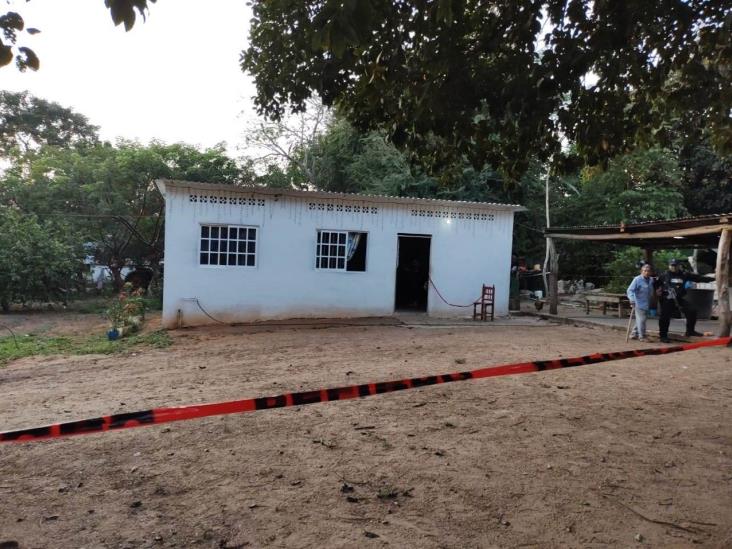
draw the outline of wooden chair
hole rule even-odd
[[[484,284],[482,287],[481,297],[473,303],[474,312],[473,310],[473,320],[480,318],[481,321],[487,321],[487,309],[490,308],[490,318],[492,322],[494,319],[494,309],[495,289],[494,285],[489,286]]]

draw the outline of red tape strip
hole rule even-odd
[[[31,441],[130,428],[221,415],[358,398],[438,384],[473,379],[538,372],[645,356],[668,354],[716,346],[732,346],[732,336],[718,339],[676,346],[606,353],[597,353],[580,357],[510,364],[454,373],[342,387],[217,403],[153,409],[129,413],[117,414],[76,421],[53,424],[48,426],[0,432],[0,442],[14,442]]]

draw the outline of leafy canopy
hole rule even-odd
[[[17,93],[0,90],[0,157],[9,157],[18,154],[24,154],[37,149],[44,145],[67,147],[75,145],[96,143],[98,139],[98,127],[91,124],[85,116],[51,101],[36,97],[26,91]]]
[[[235,162],[226,156],[223,145],[201,151],[190,145],[152,143],[148,145],[122,141],[115,146],[103,144],[77,148],[44,147],[26,158],[22,164],[14,164],[0,181],[0,203],[16,208],[24,214],[34,214],[43,219],[69,219],[78,234],[78,242],[92,242],[97,261],[103,264],[121,266],[129,259],[136,263],[156,264],[162,258],[164,201],[151,182],[157,178],[185,179],[235,184],[241,181],[240,171]]]
[[[72,228],[64,224],[40,222],[35,216],[24,215],[12,208],[0,206],[0,304],[4,310],[14,301],[23,302],[34,300],[47,301],[66,296],[71,282],[82,267],[83,251],[79,242],[74,242]]]
[[[717,150],[732,151],[732,18],[725,0],[671,0],[663,3],[644,0],[437,0],[254,0],[249,48],[242,53],[240,66],[254,77],[257,88],[256,103],[260,113],[277,120],[289,109],[302,110],[308,98],[317,93],[327,105],[336,105],[360,131],[382,128],[396,144],[404,147],[432,173],[441,173],[466,158],[477,168],[490,164],[512,178],[526,171],[531,158],[569,162],[561,147],[565,139],[575,144],[578,155],[588,164],[596,164],[641,144],[666,143],[669,120],[700,120],[708,127]]]

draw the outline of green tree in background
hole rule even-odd
[[[706,139],[702,139],[696,142],[688,143],[679,150],[679,162],[682,174],[682,190],[686,207],[690,214],[694,215],[732,212],[732,155],[722,156],[717,154],[711,147]]]
[[[244,134],[252,169],[258,169],[265,176],[259,181],[268,186],[284,188],[301,188],[314,187],[318,185],[317,161],[314,156],[319,141],[332,123],[332,113],[316,97],[307,102],[307,110],[274,121],[262,120],[254,120],[249,123]]]
[[[0,206],[0,306],[7,312],[11,303],[16,302],[24,303],[35,300],[45,301],[61,299],[66,300],[70,288],[83,266],[83,250],[80,242],[74,238],[75,234],[71,226],[63,223],[39,221],[34,215],[24,215],[10,207]]]
[[[36,97],[26,91],[17,93],[0,90],[0,158],[22,155],[46,145],[61,147],[69,147],[98,143],[98,127],[91,124],[85,116],[51,101]]]
[[[677,160],[671,152],[657,147],[620,156],[610,161],[606,170],[596,166],[583,169],[574,188],[563,187],[560,182],[555,208],[556,220],[551,224],[562,226],[631,223],[659,219],[666,219],[683,216],[687,213],[682,192],[682,174]]]
[[[152,181],[158,178],[182,179],[235,184],[241,182],[240,171],[235,162],[226,156],[222,145],[202,151],[185,144],[167,145],[156,143],[145,146],[137,143],[121,141],[115,146],[106,144],[74,149],[53,147],[45,147],[29,157],[25,165],[12,167],[0,182],[0,203],[17,208],[21,214],[38,215],[42,219],[67,219],[76,230],[81,242],[94,243],[97,262],[109,266],[117,287],[121,286],[121,268],[129,261],[156,269],[162,255],[164,202]]]

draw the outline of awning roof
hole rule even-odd
[[[644,248],[717,248],[720,235],[724,228],[732,228],[732,213],[720,213],[665,220],[659,220],[628,224],[567,227],[551,227],[544,229],[545,236],[558,239],[579,240],[638,246]]]

